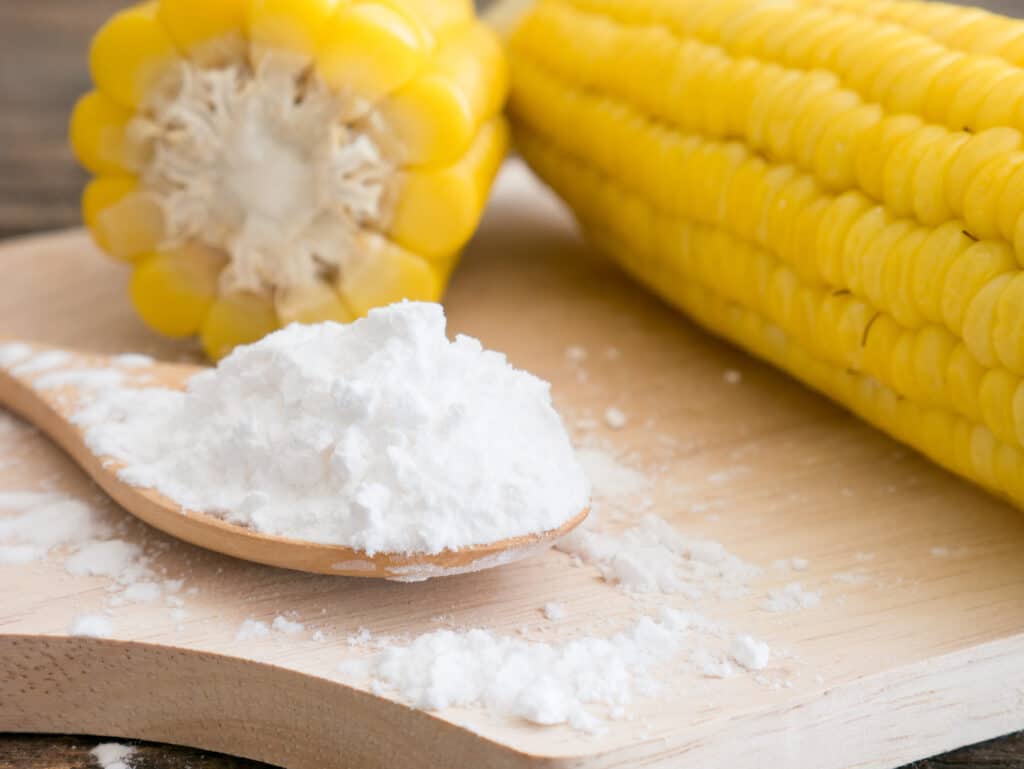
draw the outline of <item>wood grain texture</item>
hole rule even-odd
[[[89,86],[84,64],[87,41],[93,30],[111,11],[128,3],[118,0],[36,0],[32,2],[0,2],[0,236],[36,231],[78,223],[78,196],[85,176],[75,165],[65,143],[66,116],[76,97]],[[33,737],[0,735],[0,767],[57,767],[86,766],[87,738]],[[994,769],[1022,769],[1024,765],[1024,735],[993,741],[916,765],[927,767],[990,767]],[[139,751],[139,767],[251,767],[257,765],[238,759],[206,755],[176,746],[149,745]],[[1010,14],[1024,13],[1020,0],[991,0],[975,3]],[[167,352],[167,347],[139,336],[140,344],[155,352]]]
[[[192,745],[293,767],[396,767],[416,761],[425,768],[534,767],[703,769],[708,766],[884,769],[1024,727],[1024,559],[1024,515],[923,461],[797,384],[707,336],[633,285],[579,242],[563,210],[518,169],[508,171],[446,299],[452,332],[468,332],[554,383],[555,401],[569,418],[617,404],[631,416],[626,429],[604,435],[641,466],[658,468],[651,508],[695,536],[714,538],[747,561],[765,566],[799,554],[812,564],[798,579],[826,596],[814,611],[774,614],[756,608],[767,590],[794,579],[768,569],[746,598],[668,599],[770,642],[777,656],[763,683],[744,675],[712,685],[680,667],[665,671],[663,695],[634,703],[635,721],[611,722],[604,734],[588,738],[564,727],[538,728],[465,709],[424,714],[338,680],[338,664],[353,654],[343,640],[362,625],[379,634],[417,635],[447,624],[513,634],[525,623],[547,640],[608,632],[632,623],[641,611],[624,595],[556,551],[484,573],[408,585],[307,575],[238,562],[176,542],[125,519],[121,536],[140,543],[166,573],[200,589],[177,625],[162,605],[134,604],[115,609],[112,640],[67,637],[68,624],[79,613],[103,610],[105,580],[69,579],[59,560],[6,569],[0,579],[0,666],[13,674],[0,682],[0,730],[104,733]],[[12,243],[0,251],[11,272],[0,288],[0,326],[8,336],[106,352],[135,350],[177,361],[190,347],[155,338],[137,323],[123,294],[125,270],[98,257],[80,232]],[[21,462],[0,471],[0,489],[24,489],[44,479],[71,493],[92,495],[81,474],[41,435],[0,435],[0,457],[16,448]],[[311,625],[306,634],[237,644],[234,633],[247,616],[266,621],[289,610]],[[565,358],[572,343],[598,352],[610,344],[622,352],[618,359],[594,354],[581,380]],[[553,599],[569,606],[569,620],[554,627],[538,619],[540,607]],[[721,385],[727,369],[743,370],[742,386]],[[864,581],[835,579],[860,567]],[[325,629],[327,643],[308,637],[313,627]],[[874,554],[867,568],[855,557],[866,550]]]

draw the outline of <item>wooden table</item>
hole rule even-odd
[[[92,30],[113,10],[126,4],[120,0],[36,0],[22,3],[9,0],[0,4],[0,237],[67,226],[78,222],[78,193],[85,179],[65,146],[66,117],[75,97],[89,86],[85,65],[87,41]],[[91,766],[88,751],[103,740],[96,737],[64,736],[0,735],[0,769],[50,769]],[[916,765],[923,768],[1024,769],[1024,732],[943,755]],[[238,769],[263,766],[257,763],[174,746],[139,743],[132,763],[137,769],[189,767],[196,769]],[[1024,10],[1019,0],[980,0],[978,4],[1011,13]]]

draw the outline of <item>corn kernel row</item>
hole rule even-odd
[[[795,71],[753,60],[728,57],[720,48],[693,40],[681,41],[661,27],[622,27],[607,18],[544,2],[526,20],[515,41],[521,55],[538,61],[565,79],[582,87],[599,83],[602,92],[625,99],[643,113],[708,137],[739,137],[770,158],[789,161],[814,174],[825,187],[835,190],[860,188],[900,216],[915,216],[921,223],[934,226],[959,217],[974,236],[986,239],[1001,238],[1016,244],[1019,261],[1024,262],[1024,137],[1014,129],[999,126],[975,135],[928,124],[913,115],[886,115],[879,106],[865,103],[851,91],[842,89],[831,73]],[[552,42],[579,40],[567,45]]]
[[[973,356],[985,367],[1003,367],[1024,375],[1024,347],[1016,341],[1024,327],[1024,278],[1005,243],[974,240],[954,222],[932,229],[894,216],[855,190],[839,196],[828,195],[812,179],[789,166],[773,166],[739,144],[709,141],[693,135],[682,135],[644,119],[630,108],[570,88],[521,58],[517,76],[524,87],[515,94],[512,107],[527,127],[556,138],[562,125],[589,125],[592,130],[572,138],[573,151],[591,161],[599,170],[669,214],[727,228],[738,237],[766,249],[790,264],[801,280],[850,291],[908,328],[943,323],[953,335],[964,339]]]
[[[977,8],[968,8],[953,4],[937,2],[919,2],[911,0],[809,0],[815,5],[844,11],[895,24],[924,33],[952,49],[992,56],[998,56],[1015,65],[1024,66],[1024,23]]]
[[[1001,125],[1011,125],[1024,130],[1024,72],[1007,60],[952,50],[928,35],[864,16],[796,3],[752,3],[748,0],[724,0],[710,4],[702,0],[635,0],[629,4],[614,0],[565,0],[575,8],[605,15],[623,25],[660,26],[684,38],[694,37],[719,46],[735,56],[749,56],[800,69],[822,69],[837,74],[845,85],[896,113],[911,113],[956,130],[966,126],[975,131]]]

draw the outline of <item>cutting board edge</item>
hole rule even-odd
[[[277,764],[292,769],[322,768],[327,757],[356,749],[359,768],[393,767],[411,752],[421,740],[430,744],[429,766],[516,769],[530,767],[608,769],[644,761],[643,766],[688,769],[717,765],[745,769],[774,764],[799,768],[801,755],[833,756],[832,763],[816,763],[814,769],[884,769],[1024,728],[1024,666],[1010,664],[1024,649],[1024,633],[849,681],[784,706],[747,712],[704,725],[702,736],[673,741],[657,738],[591,754],[543,755],[510,747],[428,713],[333,681],[263,661],[145,642],[46,635],[0,634],[0,669],[15,671],[10,684],[0,684],[0,731],[24,733],[84,733],[178,744]],[[901,733],[893,713],[926,695],[930,700],[913,734]],[[992,680],[1000,680],[1007,695],[1004,704],[992,700]],[[205,683],[204,696],[197,704],[187,687],[196,680]],[[804,724],[796,733],[786,722],[792,714]],[[232,703],[244,710],[229,717],[225,708]],[[961,728],[939,724],[952,718]],[[165,693],[159,700],[150,694],[157,688]],[[298,718],[291,707],[309,710]],[[844,742],[844,750],[822,748]],[[836,737],[836,723],[848,730]],[[9,713],[4,704],[16,703]]]

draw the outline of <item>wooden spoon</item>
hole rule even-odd
[[[119,371],[123,387],[159,387],[182,389],[189,378],[204,369],[198,366],[145,361],[68,351],[33,344],[24,346],[33,356],[22,360],[39,360],[39,353],[55,353],[52,365],[41,370],[15,362],[6,369],[0,366],[0,403],[36,426],[63,448],[88,475],[127,511],[154,527],[192,544],[249,561],[315,573],[411,581],[475,571],[515,561],[547,547],[581,523],[589,512],[586,508],[556,529],[432,554],[378,553],[371,555],[343,546],[317,543],[264,534],[227,522],[212,515],[186,510],[157,491],[130,486],[117,478],[122,462],[94,455],[85,443],[81,428],[69,419],[90,397],[89,378],[101,383],[106,371]]]

